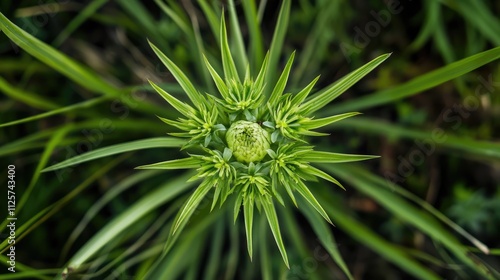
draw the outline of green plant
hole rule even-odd
[[[179,68],[155,46],[151,45],[154,51],[180,84],[193,104],[187,105],[151,82],[152,87],[184,117],[176,121],[164,118],[159,118],[170,126],[185,131],[180,133],[168,133],[174,136],[189,138],[184,147],[200,147],[205,151],[203,155],[192,154],[187,158],[171,160],[138,167],[140,169],[187,169],[194,168],[199,172],[189,180],[203,179],[201,183],[182,207],[174,222],[171,232],[172,236],[182,228],[209,191],[214,190],[212,210],[219,200],[221,206],[231,194],[235,196],[234,215],[235,221],[243,206],[249,256],[252,258],[253,246],[252,240],[253,230],[254,208],[263,209],[285,263],[289,267],[288,259],[281,235],[274,203],[275,199],[285,206],[282,195],[286,191],[296,207],[297,205],[294,193],[299,193],[327,222],[332,223],[326,212],[313,195],[304,182],[321,178],[343,187],[338,181],[323,171],[311,165],[311,163],[333,163],[357,161],[373,158],[373,156],[352,155],[318,151],[314,151],[304,136],[323,136],[328,134],[312,131],[360,113],[347,113],[318,119],[314,119],[314,113],[322,108],[385,60],[390,55],[383,55],[346,76],[332,87],[307,99],[319,77],[297,93],[284,93],[294,57],[293,52],[275,86],[271,84],[265,79],[268,69],[269,53],[265,58],[255,80],[250,75],[249,64],[242,83],[229,47],[224,17],[222,17],[220,32],[222,54],[221,59],[224,71],[224,75],[219,75],[205,57],[205,63],[219,92],[220,98],[210,94],[202,95]],[[266,98],[265,92],[271,93]],[[265,87],[274,88],[269,91]]]
[[[494,171],[500,157],[498,139],[498,69],[492,62],[500,58],[498,43],[499,24],[493,13],[499,7],[485,2],[423,1],[422,11],[416,1],[401,2],[406,10],[392,19],[370,43],[350,54],[349,63],[338,46],[356,41],[354,27],[367,27],[366,18],[387,8],[381,1],[281,1],[275,10],[272,1],[226,1],[226,16],[221,14],[221,1],[181,1],[96,0],[82,6],[29,2],[1,1],[0,90],[5,96],[0,104],[0,154],[3,165],[17,164],[17,240],[19,244],[16,277],[30,279],[72,278],[205,279],[353,279],[352,270],[363,278],[476,279],[498,277],[498,229],[477,232],[484,244],[466,231],[459,216],[447,217],[441,211],[467,205],[464,200],[454,199],[455,207],[444,207],[442,201],[453,194],[458,181],[484,189],[497,187]],[[275,250],[266,214],[255,215],[249,232],[250,207],[243,206],[243,218],[233,222],[238,193],[229,194],[231,185],[213,187],[212,173],[234,179],[242,190],[260,192],[261,188],[272,194],[282,239],[290,269],[286,268],[279,250]],[[250,161],[227,141],[228,131],[254,133],[270,148]],[[373,154],[383,157],[362,163],[331,164],[316,161],[334,152]],[[196,169],[205,163],[205,170],[133,170],[139,165],[166,160]],[[410,162],[417,154],[433,150],[409,174],[399,171],[400,158]],[[336,191],[328,180],[315,180],[300,168],[340,180],[347,192]],[[297,120],[283,112],[294,111],[294,100],[306,85],[312,89],[299,108]],[[184,210],[194,192],[208,192],[191,216]],[[335,116],[353,116],[355,110],[365,114],[316,128],[315,120],[332,121]],[[481,104],[480,109],[447,113],[457,105],[461,109],[472,98]],[[0,245],[0,260],[5,264],[9,244],[5,238]],[[286,183],[291,180],[293,199],[280,199],[273,193],[288,195]],[[266,66],[263,88],[255,85],[264,61]],[[165,73],[151,50],[151,44],[170,70]],[[377,56],[390,50],[395,54],[375,71],[369,72],[388,55]],[[318,202],[311,205],[299,192],[308,190]],[[311,137],[300,133],[318,129],[329,136]],[[222,19],[228,19],[228,37],[221,35]],[[28,25],[45,16],[49,25]],[[235,66],[225,65],[219,54],[226,53],[226,62],[232,58]],[[169,110],[158,93],[180,111]],[[310,122],[306,130],[298,130],[298,122]],[[225,75],[237,76],[240,82],[228,82]],[[229,98],[225,98],[218,86],[226,86]],[[395,234],[386,234],[388,220],[395,222],[389,227]],[[169,127],[151,118],[159,115]],[[158,138],[166,130],[177,134]],[[10,279],[12,275],[1,272],[0,279]],[[229,133],[230,139],[240,141],[239,135]],[[416,39],[411,36],[421,28],[421,35]],[[47,7],[61,7],[46,14]],[[214,72],[222,81],[214,84]],[[247,93],[233,98],[229,93]],[[349,92],[330,102],[350,87]],[[495,219],[479,215],[490,223]],[[273,95],[274,87],[284,88]],[[304,167],[304,161],[316,168]],[[323,214],[336,226],[329,225]],[[322,80],[314,77],[323,72]]]

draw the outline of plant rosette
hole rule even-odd
[[[265,57],[255,79],[251,77],[249,67],[241,80],[229,48],[225,20],[222,16],[220,32],[221,56],[223,75],[219,74],[204,56],[205,64],[218,90],[217,96],[199,92],[182,70],[155,46],[151,44],[153,50],[173,75],[185,92],[192,105],[179,100],[152,82],[152,88],[183,116],[175,120],[159,117],[163,122],[181,131],[168,134],[173,136],[186,138],[187,142],[181,149],[203,150],[204,154],[192,154],[188,157],[137,167],[141,169],[196,169],[197,173],[191,180],[201,180],[200,184],[194,191],[179,211],[171,230],[172,235],[180,232],[204,197],[213,189],[214,193],[212,210],[218,202],[221,206],[231,194],[235,196],[234,215],[235,222],[242,206],[249,254],[252,258],[252,233],[254,208],[264,212],[285,264],[289,266],[287,256],[281,235],[274,202],[284,205],[282,194],[286,193],[297,207],[296,194],[301,195],[327,222],[332,222],[305,182],[311,180],[324,179],[343,188],[339,182],[327,173],[311,165],[315,163],[336,163],[358,161],[373,158],[377,156],[344,154],[315,150],[306,137],[329,135],[315,130],[360,113],[352,112],[316,119],[313,114],[329,103],[388,58],[389,54],[382,55],[347,75],[331,86],[309,97],[319,76],[297,93],[284,93],[295,54],[291,55],[274,86],[266,82],[269,59],[269,52]]]

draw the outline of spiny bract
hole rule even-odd
[[[304,182],[318,177],[329,181],[343,188],[339,182],[323,171],[311,165],[311,163],[333,163],[363,160],[374,157],[370,156],[341,154],[314,150],[305,137],[327,135],[313,130],[360,113],[352,112],[314,120],[313,113],[325,106],[385,60],[389,55],[382,55],[311,97],[307,98],[319,77],[315,79],[298,93],[284,93],[285,88],[294,58],[293,52],[275,85],[267,84],[266,77],[269,61],[269,52],[266,56],[256,78],[252,80],[248,66],[242,83],[229,48],[224,17],[222,17],[220,32],[222,54],[223,78],[218,74],[205,56],[205,64],[218,90],[218,96],[200,93],[181,70],[155,46],[151,44],[152,49],[171,72],[191,100],[192,105],[182,102],[151,82],[152,87],[171,105],[184,116],[175,120],[160,118],[165,123],[182,131],[170,134],[174,136],[184,137],[188,140],[183,148],[201,147],[205,154],[200,155],[192,154],[187,158],[173,160],[137,167],[144,169],[187,169],[196,168],[198,172],[192,179],[201,179],[202,181],[181,209],[174,222],[171,233],[174,234],[182,229],[200,202],[210,190],[214,189],[212,208],[219,202],[221,206],[231,194],[235,196],[234,215],[235,221],[242,205],[244,215],[248,252],[252,258],[252,230],[254,206],[263,209],[281,254],[288,267],[288,261],[281,235],[273,199],[284,205],[281,194],[286,192],[297,207],[295,196],[297,192],[301,196],[330,223],[330,219]]]

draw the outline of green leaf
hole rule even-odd
[[[171,236],[175,234],[180,225],[188,221],[190,217],[196,209],[199,204],[214,185],[212,180],[205,180],[199,185],[190,197],[186,202],[182,208],[174,221],[172,232]]]
[[[298,206],[294,195],[292,189],[293,188],[289,185],[292,183],[288,181],[290,180],[285,180],[283,175],[280,174],[280,178],[282,178],[281,182],[287,193],[291,199],[294,205],[298,208]]]
[[[171,73],[184,90],[193,104],[200,110],[199,104],[204,104],[205,100],[197,90],[188,78],[177,65],[176,65],[152,43],[148,41],[151,47],[158,57]]]
[[[10,84],[4,79],[0,76],[0,91],[10,97],[26,104],[35,108],[46,110],[56,109],[61,107],[53,102],[35,94],[19,88],[17,88]]]
[[[316,168],[312,166],[308,166],[308,167],[303,169],[304,171],[305,172],[311,175],[322,178],[335,184],[344,190],[346,190],[345,189],[338,180],[335,179],[328,174],[319,169]]]
[[[190,53],[191,58],[195,65],[194,69],[197,71],[197,76],[201,76],[208,85],[209,79],[209,75],[204,66],[203,68],[203,54],[204,50],[203,43],[199,30],[198,20],[194,17],[198,16],[190,10],[185,10],[178,3],[170,1],[167,6],[164,0],[155,0],[155,2],[160,8],[182,31],[187,41],[182,47],[186,46],[185,50]]]
[[[0,29],[16,44],[31,55],[43,62],[72,80],[83,87],[107,96],[118,97],[122,94],[122,90],[115,87],[105,81],[90,69],[78,62],[72,59],[31,35],[14,24],[10,21],[0,12]]]
[[[2,124],[0,124],[0,127],[5,127],[19,124],[46,118],[50,116],[56,115],[73,111],[84,108],[88,108],[108,100],[108,97],[99,97],[93,99],[87,100],[79,103],[64,107],[49,111],[44,113],[29,117],[17,120]]]
[[[136,167],[136,169],[191,169],[198,168],[201,166],[202,160],[201,160],[197,158],[190,157],[188,158],[178,159],[172,160],[146,165]]]
[[[124,231],[139,221],[147,214],[159,206],[167,202],[189,188],[192,184],[185,181],[194,174],[190,173],[177,177],[173,180],[157,188],[153,189],[129,207],[118,216],[109,222],[102,228],[84,245],[76,253],[70,260],[67,267],[73,269],[77,269],[86,262],[109,242],[118,236]]]
[[[265,78],[269,63],[269,52],[268,52],[265,57],[262,63],[260,70],[256,79],[255,80],[255,84],[257,88],[261,88],[261,87],[265,86]]]
[[[276,106],[279,99],[282,95],[284,91],[288,79],[295,55],[295,50],[291,55],[281,75],[272,92],[268,102],[272,107]]]
[[[326,118],[310,120],[301,124],[301,127],[305,129],[314,129],[319,128],[347,118],[361,114],[362,113],[356,112],[349,112],[351,113],[346,113],[338,115],[331,116]]]
[[[149,82],[155,91],[161,96],[172,106],[178,111],[185,116],[189,118],[195,115],[196,111],[189,105],[180,101],[162,89],[151,81],[149,81]]]
[[[315,11],[310,14],[314,14],[314,18],[311,18],[310,22],[314,21],[313,25],[308,28],[307,37],[303,38],[304,42],[301,47],[300,56],[298,59],[298,64],[293,73],[291,87],[294,87],[308,77],[310,73],[315,73],[321,65],[327,58],[326,54],[334,40],[343,40],[342,36],[335,30],[341,30],[340,28],[346,23],[338,19],[343,17],[344,10],[342,2],[334,1],[324,1],[315,3],[314,6]],[[303,11],[308,14],[310,12]]]
[[[492,44],[496,45],[500,45],[500,39],[498,35],[500,31],[500,22],[494,13],[490,9],[487,4],[480,1],[460,1],[456,2],[447,0],[448,1],[439,1],[458,11],[462,15],[464,19],[472,25],[479,31],[483,34],[482,35],[490,40]]]
[[[401,85],[379,91],[375,93],[338,104],[333,108],[327,108],[321,112],[329,114],[363,109],[373,107],[411,96],[434,87],[448,81],[461,76],[474,70],[484,65],[500,58],[500,47],[497,47],[463,59],[417,77]]]
[[[333,224],[323,208],[316,199],[309,189],[303,182],[303,181],[299,180],[295,186],[295,188],[317,212],[323,216],[323,217],[328,223]]]
[[[211,76],[215,83],[217,88],[224,99],[229,99],[229,94],[228,89],[224,81],[215,70],[211,65],[206,57],[207,56],[203,56],[207,69],[208,69]]]
[[[90,17],[95,14],[97,10],[110,0],[96,0],[89,3],[89,4],[82,8],[81,12],[79,12],[77,16],[72,19],[70,23],[65,26],[63,30],[59,32],[58,36],[56,38],[53,42],[53,45],[57,47],[61,45],[76,29]]]
[[[362,132],[367,133],[371,133],[391,138],[405,138],[413,140],[417,140],[427,146],[432,153],[436,147],[440,146],[456,150],[458,156],[470,155],[484,159],[484,157],[495,159],[500,159],[500,143],[477,140],[469,138],[457,136],[447,132],[440,128],[436,128],[430,131],[409,128],[379,120],[371,118],[358,117],[360,118],[350,119],[335,124],[334,126],[340,128],[353,129],[357,129]]]
[[[108,203],[124,192],[130,188],[139,184],[145,181],[150,180],[154,177],[159,175],[161,171],[146,170],[138,172],[126,177],[116,184],[110,190],[106,192],[95,201],[90,208],[88,208],[83,217],[80,221],[77,226],[75,226],[68,238],[65,244],[61,254],[64,259],[71,247],[78,238],[82,232],[86,229],[88,225],[93,219]]]
[[[421,210],[405,200],[389,189],[379,183],[367,179],[374,176],[371,173],[358,167],[351,165],[338,165],[334,167],[330,165],[321,165],[324,169],[340,177],[349,182],[360,191],[373,198],[378,203],[392,213],[406,222],[414,226],[436,241],[440,242],[460,260],[485,278],[489,279],[487,270],[481,263],[474,260],[469,256],[471,254],[464,245],[463,246],[451,232],[443,228],[441,224],[432,216],[428,213]]]
[[[280,232],[278,219],[271,195],[270,196],[260,196],[260,201],[265,213],[270,227],[277,245],[284,261],[287,267],[290,268],[284,244],[281,236],[281,232]]]
[[[305,161],[318,163],[322,162],[323,163],[340,163],[358,161],[366,160],[380,157],[378,156],[365,155],[347,154],[335,153],[320,151],[311,151],[304,154],[301,159]]]
[[[219,34],[220,27],[219,29],[220,22],[217,15],[207,2],[206,0],[199,0],[196,2],[198,2],[207,20],[208,24],[214,35],[217,41],[220,41],[220,32]]]
[[[110,146],[94,150],[88,152],[74,157],[66,160],[57,164],[53,165],[42,170],[42,172],[52,171],[67,167],[76,165],[85,162],[121,153],[144,149],[154,148],[175,147],[181,147],[186,141],[175,138],[165,137],[159,138],[153,138],[134,141],[129,142]]]
[[[130,22],[130,25],[139,29],[136,34],[142,38],[146,37],[153,41],[156,41],[160,48],[167,52],[171,51],[167,38],[165,38],[163,30],[159,26],[159,22],[155,19],[153,14],[146,7],[144,1],[136,0],[116,0],[115,2],[120,6],[122,10],[126,12],[126,14],[122,16],[131,21]]]
[[[38,160],[38,163],[35,171],[27,188],[23,191],[23,195],[17,204],[17,211],[20,211],[26,202],[29,198],[32,191],[38,181],[42,170],[46,165],[52,153],[57,146],[57,145],[61,143],[63,139],[72,128],[71,126],[67,126],[60,129],[58,129],[53,135],[46,145],[45,149],[42,155]]]
[[[253,195],[248,195],[245,199],[243,206],[244,206],[244,212],[245,228],[247,240],[247,247],[250,258],[252,260],[253,251],[252,247],[253,247],[252,241],[253,231],[253,223],[254,203],[254,199]]]
[[[259,224],[258,222],[259,234],[258,243],[260,243],[259,249],[260,253],[261,275],[261,279],[266,280],[273,280],[272,273],[272,261],[270,260],[271,256],[268,252],[269,249],[268,244],[268,232],[265,225],[266,221],[265,217],[262,215],[260,215],[261,219]]]
[[[240,71],[243,71],[248,64],[248,60],[247,57],[244,43],[240,28],[240,24],[238,20],[238,15],[235,8],[234,0],[229,0],[229,12],[230,20],[232,28],[231,27],[233,38],[236,41],[236,49],[235,62]]]
[[[422,47],[429,39],[435,30],[435,26],[438,24],[440,16],[440,8],[441,4],[437,1],[427,1],[422,3],[424,7],[425,13],[425,22],[421,26],[419,33],[415,40],[414,40],[408,48],[414,51],[422,49]]]
[[[350,73],[318,93],[313,96],[301,106],[303,111],[303,115],[308,115],[320,109],[342,94],[361,79],[373,70],[390,56],[390,54],[384,54],[374,59],[361,67]]]
[[[316,83],[319,80],[320,76],[318,76],[310,82],[306,87],[294,96],[291,102],[292,105],[295,106],[299,106],[306,98],[309,94]]]
[[[230,50],[227,35],[226,25],[225,22],[224,15],[221,16],[220,34],[221,42],[220,41],[221,47],[221,55],[225,78],[227,82],[233,80],[239,83],[240,79],[232,56]]]
[[[311,225],[316,235],[323,246],[336,263],[350,280],[354,279],[349,270],[339,251],[333,235],[327,223],[315,212],[308,206],[310,205],[306,205],[300,208],[301,211],[305,216]]]
[[[283,0],[281,6],[273,36],[270,47],[269,54],[269,64],[268,69],[266,73],[266,83],[269,85],[275,84],[275,76],[277,72],[278,67],[279,59],[283,51],[282,51],[284,39],[287,32],[289,18],[290,16],[291,0]],[[265,90],[267,96],[269,96],[271,92],[270,87]]]
[[[256,70],[258,67],[258,63],[263,60],[264,55],[262,35],[261,28],[260,30],[257,14],[255,1],[242,1],[243,9],[245,16],[248,28],[250,38],[249,40],[251,48],[251,61],[255,63],[253,66]]]
[[[417,278],[424,280],[437,280],[442,278],[433,272],[413,259],[400,248],[396,246],[392,243],[387,241],[373,231],[355,218],[354,218],[343,209],[341,202],[332,202],[329,195],[324,195],[319,196],[325,206],[326,210],[335,222],[338,227],[343,229],[349,236],[371,249],[383,257]]]

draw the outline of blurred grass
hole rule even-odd
[[[369,36],[369,43],[346,57],[339,46],[346,44],[356,47],[355,26],[365,31],[375,12],[388,11],[381,1],[368,1],[362,4],[346,1],[185,1],[94,1],[76,5],[47,6],[34,1],[1,1],[0,6],[0,53],[0,110],[0,153],[2,165],[16,164],[18,215],[17,278],[51,279],[68,267],[78,268],[73,277],[94,276],[99,278],[179,276],[174,278],[196,279],[205,270],[207,279],[308,278],[373,279],[379,277],[434,279],[461,277],[497,278],[500,261],[466,246],[477,237],[498,257],[500,230],[475,232],[475,237],[443,215],[450,204],[460,211],[468,206],[453,193],[458,184],[494,197],[499,186],[499,71],[498,4],[485,1],[423,1],[419,3],[402,2],[403,12],[394,15],[376,36]],[[317,112],[317,116],[355,110],[366,114],[333,124],[330,137],[314,140],[326,151],[381,155],[381,160],[359,165],[324,166],[331,174],[338,175],[347,192],[329,190],[333,186],[318,182],[316,192],[337,227],[330,227],[303,203],[299,212],[291,205],[279,209],[284,241],[292,270],[285,268],[264,219],[255,219],[254,230],[257,234],[253,263],[249,259],[243,244],[243,222],[233,224],[226,208],[209,213],[209,202],[204,200],[188,225],[188,235],[168,240],[174,214],[193,187],[184,181],[191,175],[169,172],[149,174],[132,169],[140,164],[178,158],[180,142],[157,142],[171,128],[160,123],[155,115],[173,118],[178,117],[153,94],[147,80],[151,80],[180,100],[188,100],[170,72],[165,70],[149,47],[147,39],[174,60],[201,91],[215,91],[201,57],[204,53],[216,70],[224,68],[218,57],[221,9],[230,24],[230,51],[244,54],[253,70],[262,60],[266,49],[270,49],[270,66],[266,77],[278,81],[277,69],[282,69],[289,54],[296,50],[296,63],[288,91],[293,92],[321,73],[314,91],[334,87],[335,81],[383,53],[394,52],[390,58],[336,101]],[[402,157],[415,149],[414,141],[430,139],[435,128],[443,129],[447,137],[425,160],[400,187],[409,193],[388,190],[383,177],[387,172],[398,173]],[[481,107],[462,118],[456,129],[440,113],[464,102],[471,96],[476,97]],[[398,219],[404,228],[389,227],[395,233],[402,231],[402,241],[385,234],[383,228],[392,219]],[[410,121],[423,111],[423,123],[406,124],[400,99],[407,103]],[[482,85],[476,77],[491,77],[492,84]],[[317,258],[318,251],[329,256],[327,262]],[[491,214],[490,223],[499,224],[500,218]],[[245,66],[246,60],[235,61],[239,70]],[[11,275],[1,272],[0,279],[13,279]],[[1,252],[7,249],[6,240],[2,238]],[[165,223],[154,223],[160,215]],[[484,89],[476,95],[480,83]],[[170,249],[163,255],[165,243]],[[423,255],[411,254],[418,249]]]

